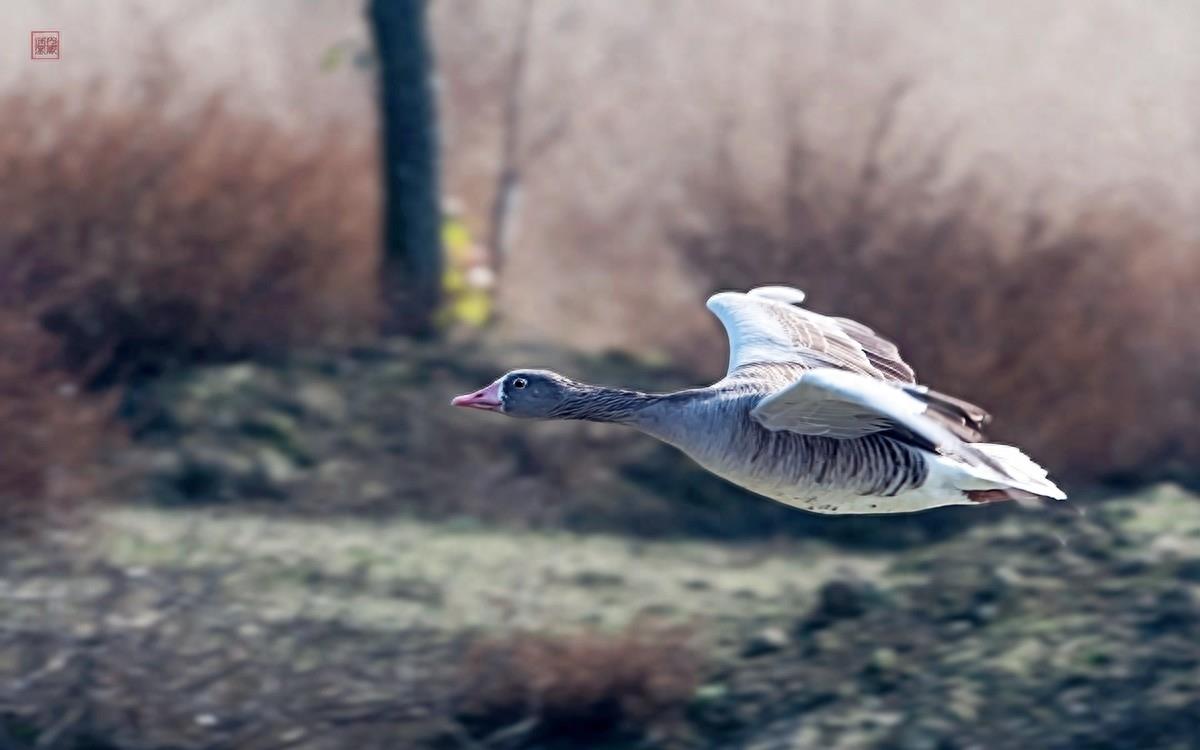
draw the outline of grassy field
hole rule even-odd
[[[883,556],[840,551],[819,542],[794,543],[764,548],[760,545],[725,545],[687,541],[642,541],[607,535],[491,530],[464,523],[437,524],[398,519],[377,523],[293,520],[234,513],[187,511],[124,510],[105,516],[106,541],[99,553],[111,564],[134,569],[228,567],[236,572],[228,579],[230,604],[254,607],[269,617],[288,619],[303,609],[311,617],[335,618],[381,630],[419,626],[451,631],[508,629],[571,630],[587,625],[619,630],[642,616],[701,627],[718,635],[764,618],[784,617],[809,609],[820,584],[833,577],[856,576],[877,579],[888,563]]]
[[[103,515],[100,532],[64,559],[43,551],[11,560],[0,578],[10,627],[0,655],[10,690],[5,713],[40,728],[45,717],[18,702],[11,686],[42,687],[30,705],[65,705],[63,736],[98,736],[118,747],[201,746],[275,747],[281,735],[299,747],[339,747],[352,736],[365,747],[446,747],[543,747],[581,746],[580,736],[558,736],[581,716],[603,722],[632,708],[540,709],[519,700],[495,705],[495,681],[527,667],[505,661],[500,676],[480,667],[477,644],[512,644],[507,637],[622,639],[630,633],[652,633],[632,673],[647,681],[671,665],[645,656],[675,637],[696,658],[697,678],[665,724],[650,723],[604,747],[926,747],[1008,747],[1031,741],[1046,747],[1186,747],[1196,728],[1200,570],[1200,503],[1184,491],[1167,485],[1091,507],[1089,514],[1021,513],[970,528],[940,543],[868,553],[806,538],[775,542],[651,541],[611,535],[487,528],[476,522],[305,520],[229,510],[116,509]],[[545,651],[567,661],[546,667],[558,677],[532,677],[522,690],[601,690],[579,680],[579,670],[601,673],[630,649],[619,645]],[[494,713],[483,725],[470,709],[472,691],[483,690]]]

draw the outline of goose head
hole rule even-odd
[[[502,376],[486,387],[474,392],[455,397],[450,403],[455,406],[498,412],[513,417],[535,419],[551,418],[556,416],[561,406],[576,394],[575,382],[557,373],[545,370],[514,370]]]

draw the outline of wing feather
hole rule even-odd
[[[947,445],[957,442],[953,433],[935,421],[925,417],[927,405],[900,387],[854,373],[832,369],[814,369],[804,373],[791,385],[762,399],[751,411],[751,417],[768,429],[851,439],[899,427],[909,430],[934,446]]]
[[[802,291],[788,287],[761,287],[746,293],[724,292],[713,295],[706,304],[726,328],[730,344],[730,357],[727,376],[732,377],[741,369],[756,365],[792,365],[793,369],[836,368],[887,381],[914,383],[914,372],[902,359],[895,344],[879,336],[869,327],[850,319],[829,317],[797,306],[805,298]]]
[[[885,431],[895,439],[953,459],[971,467],[973,476],[1004,483],[1047,497],[1063,497],[1061,491],[1046,479],[1046,472],[1014,447],[994,444],[974,444],[960,437],[954,423],[947,421],[934,402],[924,400],[931,392],[918,386],[890,383],[843,370],[817,369],[803,372],[791,385],[761,399],[750,412],[751,418],[770,430],[850,440]],[[974,405],[957,402],[970,410]]]
[[[885,375],[886,379],[911,383],[915,382],[915,374],[912,368],[901,358],[897,346],[892,342],[880,336],[872,329],[854,320],[839,317],[830,319],[836,323],[861,346],[872,366]]]
[[[750,412],[750,417],[768,429],[844,439],[854,439],[886,430],[899,440],[933,452],[952,457],[970,465],[985,467],[1001,476],[1006,473],[995,461],[963,440],[941,419],[929,412],[928,405],[914,394],[921,393],[917,388],[885,382],[853,373],[834,369],[818,369],[805,372],[791,385],[762,399]]]
[[[860,322],[845,318],[824,316],[798,306],[804,298],[804,292],[788,287],[771,286],[756,288],[746,293],[722,292],[710,297],[708,306],[724,325],[730,342],[730,356],[726,381],[748,384],[767,392],[787,387],[806,371],[822,368],[838,369],[906,387],[909,395],[924,403],[926,416],[940,424],[961,440],[974,443],[984,440],[982,429],[990,420],[990,414],[974,404],[916,385],[913,370],[901,357],[895,344]]]

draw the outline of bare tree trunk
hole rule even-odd
[[[379,60],[384,200],[384,249],[381,273],[383,297],[387,307],[385,328],[387,332],[431,333],[433,315],[439,303],[442,267],[435,100],[431,82],[433,66],[425,31],[425,0],[370,0],[368,12]]]

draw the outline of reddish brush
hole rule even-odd
[[[15,187],[0,198],[0,265],[6,269],[0,288],[0,303],[36,312],[47,327],[61,338],[68,364],[94,382],[109,382],[181,361],[212,360],[251,353],[277,351],[294,344],[344,338],[366,331],[374,311],[378,221],[376,179],[371,149],[347,145],[333,136],[306,138],[230,110],[218,96],[197,110],[174,114],[166,95],[117,106],[96,100],[72,110],[60,98],[14,94],[0,102],[9,116],[0,140],[0,181]]]
[[[474,644],[465,657],[459,713],[467,723],[483,731],[503,728],[533,717],[540,733],[561,736],[590,737],[600,734],[642,734],[657,725],[671,722],[691,698],[699,680],[699,661],[687,642],[687,633],[678,629],[649,629],[632,626],[625,632],[613,635],[587,633],[565,636],[525,633],[509,637],[482,640]]]

